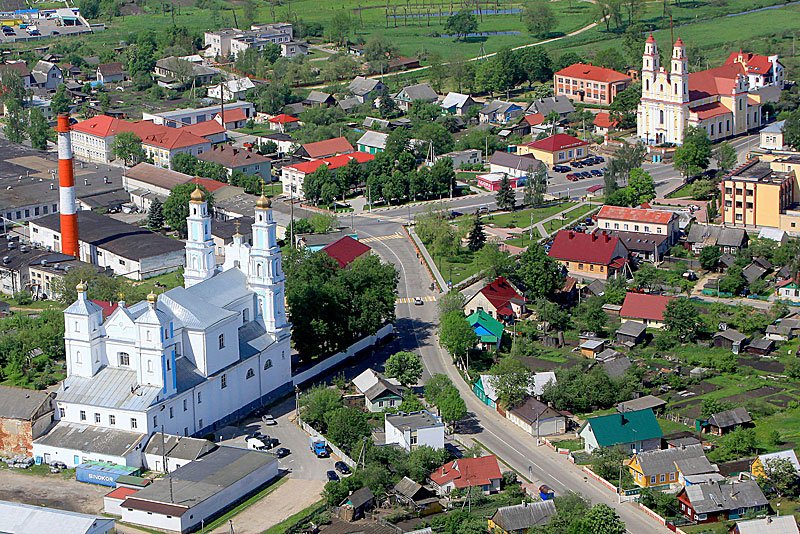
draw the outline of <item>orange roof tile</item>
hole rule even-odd
[[[359,163],[365,163],[374,160],[374,156],[363,152],[356,152],[349,154],[344,154],[327,158],[304,162],[287,166],[305,174],[314,173],[320,166],[325,165],[331,170],[343,167],[353,160]]]
[[[548,152],[555,152],[560,150],[588,145],[587,142],[566,134],[559,133],[538,141],[526,143],[526,146]]]
[[[494,480],[502,478],[497,458],[493,455],[476,458],[461,458],[448,463],[438,468],[430,474],[430,479],[438,485],[444,485],[452,481],[456,488],[461,488],[488,485]]]
[[[617,126],[618,121],[612,120],[609,113],[605,112],[600,112],[595,115],[593,123],[596,126],[600,128],[612,128]]]
[[[598,213],[596,219],[610,219],[644,223],[661,224],[668,224],[675,216],[674,212],[660,210],[644,209],[604,205]]]
[[[575,63],[555,73],[556,76],[561,76],[607,83],[630,80],[628,76],[620,72],[603,67],[580,63]]]
[[[731,110],[719,102],[715,102],[706,104],[692,108],[690,108],[690,111],[696,113],[701,120],[731,113]]]

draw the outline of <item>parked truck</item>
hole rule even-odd
[[[329,453],[326,442],[323,438],[311,436],[309,438],[309,442],[310,450],[319,458],[325,458],[329,457]]]

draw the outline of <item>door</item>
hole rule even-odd
[[[44,462],[45,464],[49,464],[50,462],[50,455],[49,453],[45,453],[44,456]]]
[[[73,460],[74,465],[76,466],[80,464],[80,459],[79,455],[74,455]]]

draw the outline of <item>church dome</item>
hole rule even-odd
[[[262,194],[259,198],[256,203],[256,207],[262,209],[267,209],[271,208],[271,199],[267,197],[262,193]]]
[[[205,200],[205,195],[204,193],[197,184],[195,190],[191,192],[190,199],[193,202],[204,202]]]

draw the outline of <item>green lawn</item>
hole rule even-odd
[[[575,438],[577,439],[572,439],[556,441],[550,441],[555,447],[560,448],[568,449],[572,451],[584,450],[583,440],[579,438]]]
[[[597,205],[591,205],[587,204],[587,205],[580,206],[566,213],[564,219],[555,219],[542,224],[548,233],[552,234],[565,225],[586,217],[590,213],[598,209]]]
[[[444,279],[451,282],[454,286],[480,271],[476,254],[466,250],[462,250],[457,256],[448,258],[436,257],[435,260]]]
[[[513,228],[518,227],[522,228],[527,227],[531,224],[535,224],[544,219],[550,217],[575,205],[574,201],[538,208],[524,209],[512,212],[486,215],[481,219],[487,224],[491,224],[496,227]]]

